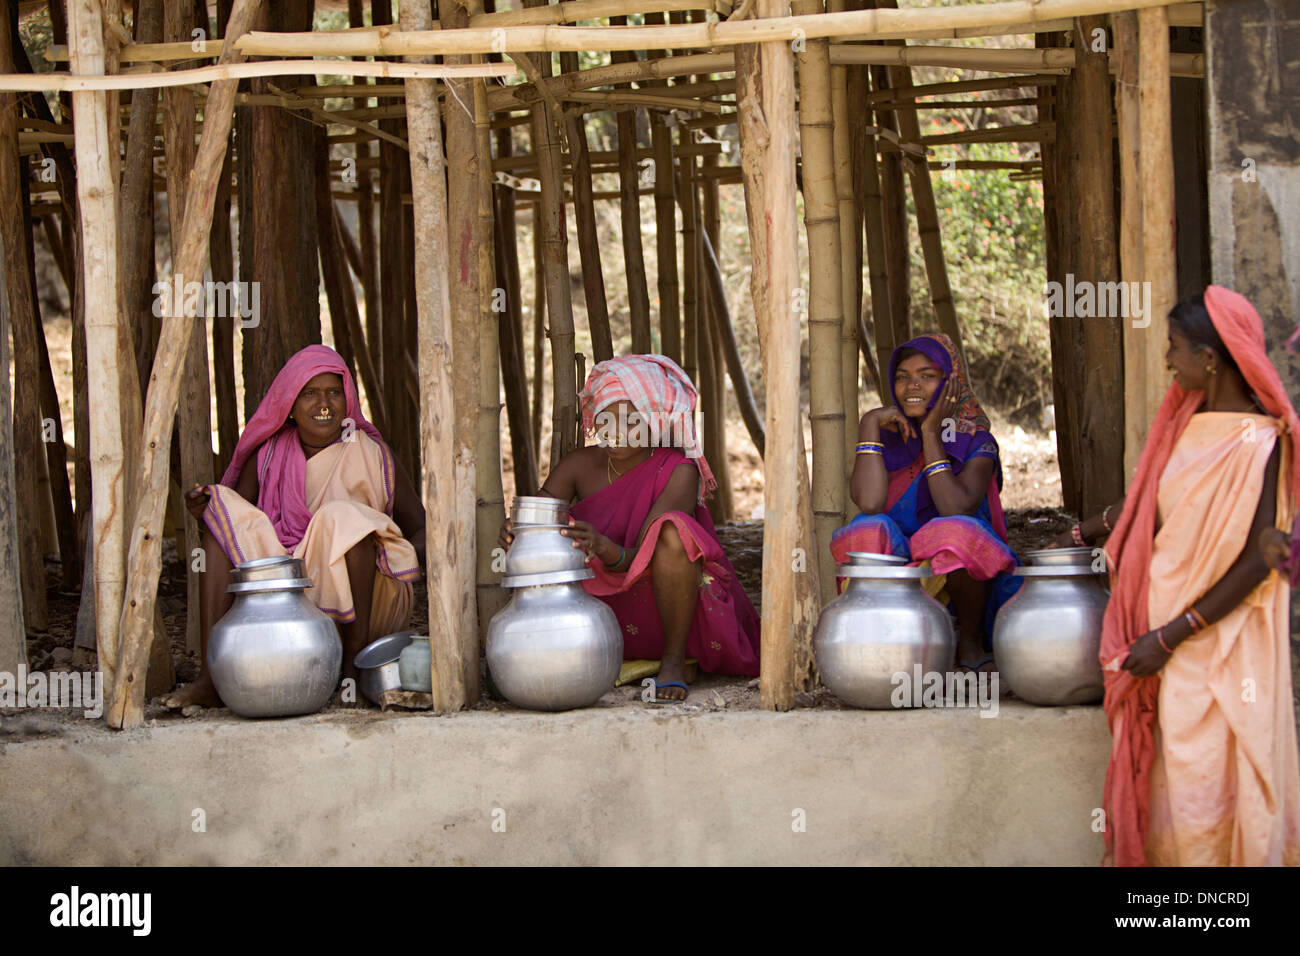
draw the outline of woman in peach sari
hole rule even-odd
[[[1291,527],[1300,476],[1293,467],[1293,444],[1300,422],[1266,354],[1262,322],[1253,307],[1237,293],[1214,286],[1170,311],[1167,363],[1176,378],[1156,415],[1126,499],[1072,530],[1075,543],[1111,532],[1106,548],[1112,569],[1112,596],[1105,618],[1100,657],[1106,681],[1105,707],[1114,741],[1105,786],[1107,861],[1119,865],[1294,865],[1300,863],[1300,778],[1289,663],[1289,587],[1265,562],[1259,543],[1267,530]]]
[[[242,434],[221,483],[193,489],[188,494],[187,506],[202,525],[206,566],[201,589],[201,632],[204,660],[212,627],[230,607],[233,599],[226,591],[234,565],[256,559],[289,554],[302,559],[313,586],[306,595],[338,624],[342,638],[344,676],[355,676],[354,657],[369,641],[402,628],[409,619],[424,546],[424,511],[409,481],[378,432],[362,415],[352,377],[338,353],[324,345],[311,345],[295,354],[279,373]],[[198,680],[163,700],[167,707],[216,706],[220,701],[205,667]]]

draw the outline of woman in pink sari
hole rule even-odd
[[[1110,534],[1105,549],[1111,565],[1112,596],[1105,617],[1100,656],[1106,683],[1105,707],[1114,742],[1105,784],[1107,862],[1123,865],[1300,865],[1300,779],[1289,661],[1289,591],[1286,580],[1269,568],[1259,545],[1271,529],[1290,527],[1300,483],[1292,458],[1300,422],[1267,356],[1262,321],[1246,298],[1213,285],[1170,311],[1167,362],[1175,377],[1153,423],[1124,501],[1075,527],[1071,538],[1089,540]]]
[[[197,681],[163,699],[165,707],[216,706],[221,703],[206,669],[206,650],[212,628],[234,602],[226,592],[234,565],[260,558],[290,554],[303,560],[313,586],[306,595],[338,624],[342,635],[344,676],[356,676],[353,661],[358,651],[373,639],[401,628],[409,618],[413,602],[412,582],[418,578],[424,547],[424,511],[411,483],[372,424],[362,416],[353,380],[339,354],[324,345],[311,345],[295,354],[279,373],[242,434],[221,483],[193,489],[187,495],[187,507],[202,524],[206,569],[202,577],[200,613],[204,668]]]
[[[572,502],[569,535],[586,552],[596,576],[583,585],[613,608],[623,632],[625,659],[660,659],[657,699],[683,700],[687,697],[686,658],[696,658],[704,672],[758,676],[759,626],[757,616],[721,546],[703,501],[716,485],[691,425],[697,394],[683,370],[663,355],[634,355],[603,361],[594,367],[580,396],[584,428],[599,435],[599,445],[574,450],[559,462],[538,493]],[[510,540],[508,523],[502,538],[507,547]]]

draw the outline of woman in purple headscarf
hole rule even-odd
[[[872,552],[905,557],[915,565],[929,560],[933,572],[946,578],[932,580],[931,589],[946,591],[957,625],[959,665],[977,671],[990,665],[992,618],[1020,582],[1007,576],[1018,560],[1006,543],[1006,529],[999,497],[1001,474],[997,444],[989,430],[989,422],[966,379],[957,350],[945,334],[926,334],[913,339],[893,351],[890,362],[893,403],[866,413],[861,420],[850,494],[861,515],[832,536],[831,553],[839,563],[847,563],[849,552]]]

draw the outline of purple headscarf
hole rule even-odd
[[[941,435],[946,453],[953,460],[953,473],[960,473],[964,464],[974,452],[989,444],[993,446],[997,487],[1001,489],[1002,477],[1000,463],[996,456],[997,444],[990,431],[990,424],[967,379],[958,353],[950,338],[942,333],[929,333],[912,339],[895,349],[891,355],[887,382],[892,402],[902,411],[893,384],[903,350],[910,349],[921,352],[944,372],[944,380],[929,401],[926,412],[934,406],[950,376],[957,379],[955,428],[944,430]],[[918,436],[906,438],[898,431],[882,429],[881,440],[884,445],[884,465],[892,473],[908,467],[922,455],[922,442],[917,427]],[[933,509],[927,482],[921,482],[918,499],[918,512],[923,516]]]

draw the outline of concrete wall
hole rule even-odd
[[[1296,0],[1223,0],[1206,4],[1206,35],[1209,153],[1209,196],[1213,282],[1244,294],[1258,310],[1264,322],[1271,361],[1278,370],[1294,404],[1300,407],[1300,360],[1283,345],[1300,320],[1300,76],[1295,63],[1300,46],[1300,2]],[[1300,593],[1292,600],[1292,656],[1294,689],[1300,690]]]
[[[60,737],[0,745],[0,864],[1022,864],[1097,865],[1102,851],[1101,835],[1092,831],[1093,809],[1099,805],[1110,741],[1101,708],[1042,709],[1004,702],[997,718],[980,718],[974,710],[738,712],[671,714],[632,707],[604,708],[557,715],[475,712],[453,716],[345,714],[260,722],[208,718],[118,734],[87,723]],[[205,811],[206,832],[193,832],[195,808]],[[806,832],[795,832],[796,810],[804,811]]]

